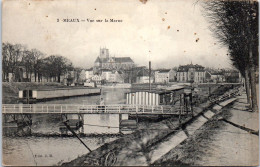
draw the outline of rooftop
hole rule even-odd
[[[159,73],[167,73],[171,70],[169,69],[162,69],[164,70],[159,70],[158,74]]]
[[[179,72],[186,72],[191,68],[195,68],[196,71],[203,71],[201,72],[205,71],[204,68],[206,68],[202,66],[197,64],[193,65],[191,62],[191,64],[179,66],[178,71]]]
[[[114,63],[112,62],[117,63],[134,63],[132,59],[129,57],[117,57],[103,58],[97,57],[97,59],[95,61],[96,64],[97,62],[100,63],[106,63],[110,62]]]

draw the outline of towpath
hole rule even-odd
[[[237,101],[230,106],[226,108],[218,107],[215,109],[222,110],[222,112],[217,119],[208,122],[207,125],[200,129],[202,131],[198,131],[191,137],[185,142],[170,151],[154,163],[156,165],[167,165],[186,164],[200,166],[205,166],[203,165],[212,166],[256,166],[260,164],[258,160],[259,156],[258,146],[259,136],[257,135],[259,132],[259,118],[258,113],[249,112],[248,107],[245,91],[243,91],[241,95],[237,97]]]
[[[224,130],[220,131],[215,137],[215,139],[211,141],[211,148],[207,154],[203,156],[201,160],[194,162],[197,165],[224,166],[255,166],[259,165],[258,159],[259,155],[259,146],[258,144],[259,136],[250,133],[238,127],[239,126],[256,131],[259,131],[259,126],[258,113],[248,111],[248,105],[246,99],[246,95],[244,91],[241,96],[239,96],[237,101],[231,106],[229,110],[232,116],[227,120],[230,122],[235,124],[231,124],[227,122],[224,122],[225,126]]]

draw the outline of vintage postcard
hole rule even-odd
[[[2,165],[7,166],[176,166],[255,166],[259,165],[259,107],[259,69],[259,36],[258,31],[259,25],[259,1],[247,0],[238,1],[232,0],[59,0],[3,0],[2,5],[2,153]]]

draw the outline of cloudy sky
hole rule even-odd
[[[213,67],[217,68],[230,67],[230,62],[227,55],[227,49],[219,45],[216,39],[212,38],[212,34],[208,29],[208,24],[202,15],[202,10],[199,4],[194,5],[194,0],[149,0],[145,5],[138,0],[51,0],[36,1],[20,0],[3,1],[2,28],[2,38],[3,42],[18,43],[26,45],[30,49],[35,48],[49,55],[54,54],[62,55],[70,59],[75,66],[87,68],[91,67],[99,53],[100,46],[108,48],[112,56],[130,56],[137,65],[147,65],[150,58],[153,68],[168,68],[192,62],[194,64],[200,64],[207,67]],[[104,22],[100,23],[96,22],[92,23],[86,22],[57,22],[57,19],[68,19],[113,19],[124,20],[119,23]]]

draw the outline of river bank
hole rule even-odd
[[[19,90],[34,89],[50,89],[61,88],[65,88],[69,86],[65,86],[59,83],[53,82],[41,83],[23,82],[3,82],[2,85],[2,103],[5,104],[17,104],[19,100],[18,96],[19,92]]]
[[[149,160],[149,153],[152,147],[162,140],[166,138],[177,130],[180,130],[178,118],[172,116],[172,118],[153,121],[150,120],[139,122],[138,130],[134,133],[122,136],[106,136],[105,138],[121,138],[116,140],[111,147],[111,139],[109,144],[106,144],[99,148],[101,152],[91,155],[95,157],[104,153],[108,150],[113,149],[117,150],[119,155],[121,155],[118,160],[118,165],[124,165],[124,162],[128,162],[129,158],[132,158],[132,160],[136,160],[135,156],[139,156],[143,158],[141,161],[149,161],[146,163],[151,164]],[[57,142],[63,142],[63,140],[71,139],[74,141],[73,137],[58,136],[57,133],[53,133],[53,129],[54,130],[58,131],[58,126],[54,124],[50,127],[45,127],[51,123],[39,122],[39,127],[40,133],[32,133],[36,135],[26,138],[21,137],[17,140],[23,142],[23,147],[30,147],[40,150],[32,141],[41,137],[42,132],[46,132],[48,136],[44,135],[42,137],[47,137],[51,139],[56,137]],[[62,158],[63,154],[53,154],[54,160],[57,156],[62,163],[67,163],[76,159],[83,157],[81,162],[78,164],[86,164],[96,158],[90,158],[89,161],[84,156],[87,152],[85,147],[78,142],[77,146],[81,151],[77,152],[77,150],[74,151],[72,157],[71,154],[64,156],[66,158]],[[103,92],[103,97],[108,104],[125,104],[124,99],[125,92],[130,91],[127,89],[110,89]],[[69,103],[82,104],[94,104],[101,97],[97,96],[74,98],[63,100],[50,101],[50,103],[65,104]],[[208,101],[199,105],[199,107],[194,107],[194,116],[198,115],[204,109],[202,108],[207,108],[210,104]],[[6,145],[7,155],[11,154],[13,156],[19,153],[19,151],[11,151],[12,147],[14,146],[20,147],[20,145],[12,143],[13,144],[7,143]],[[190,120],[191,116],[181,118],[183,123]],[[218,87],[218,94],[223,92],[226,90]],[[96,149],[97,147],[95,141],[90,149]],[[88,140],[91,136],[83,135],[82,138]],[[92,136],[93,137],[98,139],[103,138],[101,134],[100,136]],[[46,119],[50,116],[48,116],[40,119],[41,120]],[[100,119],[100,121],[108,120],[110,119]],[[32,128],[36,131],[37,126]],[[39,161],[43,162],[43,157]],[[74,154],[79,157],[78,158],[74,156]],[[130,165],[133,161],[129,161]],[[116,149],[118,148],[125,148],[123,149]],[[207,99],[206,95],[204,99]],[[7,142],[10,139],[6,139]],[[28,159],[31,154],[28,155]],[[52,150],[51,148],[49,154]],[[128,157],[128,155],[132,155]]]
[[[5,104],[15,104],[19,103],[19,97],[18,99],[19,90],[24,90],[28,89],[33,90],[33,89],[37,90],[50,89],[75,88],[79,88],[83,86],[78,86],[74,87],[62,85],[61,83],[51,82],[42,83],[24,82],[3,82],[2,85],[2,103]],[[230,87],[229,85],[217,84],[211,85],[213,84],[200,84],[202,85],[197,85],[198,89],[198,94],[202,99],[206,97],[207,98],[209,94],[213,94],[214,95],[217,89],[217,94],[222,93],[221,88],[225,88]],[[126,89],[133,90],[140,90],[149,89],[149,84],[131,84],[131,89],[129,88]],[[161,84],[157,84],[153,83],[151,88],[154,89],[158,88],[158,86],[161,87],[168,87],[172,85],[182,85],[186,83],[175,83]],[[106,86],[102,88],[106,90]],[[119,88],[112,88],[115,89],[121,89]],[[209,89],[210,86],[210,91]]]
[[[151,158],[149,154],[152,150],[151,149],[156,145],[176,132],[181,130],[184,125],[189,123],[192,119],[191,115],[182,118],[182,124],[179,124],[178,118],[174,117],[155,123],[147,123],[138,130],[131,134],[129,134],[110,143],[107,143],[99,148],[70,162],[62,164],[65,166],[80,166],[105,165],[96,160],[99,159],[102,161],[106,158],[101,156],[106,154],[111,150],[113,150],[117,158],[117,161],[115,165],[123,166],[132,165],[141,165],[139,164],[147,165],[151,165]],[[197,117],[207,110],[211,105],[209,102],[203,104],[199,107],[194,108],[194,116]]]
[[[89,88],[87,88],[82,86],[74,86],[74,87],[62,85],[61,83],[51,82],[43,83],[23,82],[3,82],[2,85],[2,93],[3,91],[2,98],[2,103],[5,104],[15,104],[19,103],[19,99],[18,94],[19,94],[19,90],[28,90],[26,89],[32,90],[36,90],[40,92],[36,92],[38,98],[44,99],[51,98],[51,100],[60,98],[61,99],[65,96],[81,96],[85,94],[80,90],[85,90]],[[100,93],[100,89],[98,89],[93,93],[94,88],[92,88],[92,92],[86,92],[86,94],[91,94],[91,93],[95,94],[99,94]],[[53,95],[49,95],[52,93],[51,90],[56,90]],[[73,90],[70,93],[69,90]],[[43,97],[38,97],[38,96],[42,96]],[[48,94],[48,90],[50,90],[49,92]]]
[[[203,119],[205,123],[207,120],[201,116],[205,115],[204,114],[210,117],[216,113],[207,110],[213,105],[208,101],[194,108],[194,117],[189,116],[183,117],[180,125],[177,118],[175,117],[164,120],[157,123],[148,123],[144,129],[138,130],[131,134],[125,135],[124,137],[120,138],[113,142],[107,143],[99,148],[70,162],[62,164],[65,166],[79,166],[104,165],[104,161],[107,157],[106,158],[107,153],[112,151],[116,158],[117,156],[117,161],[114,165],[124,166],[133,165],[137,166],[142,165],[150,165],[160,157],[157,157],[158,152],[154,152],[160,144],[165,141],[169,140],[169,137],[176,134],[178,138],[178,134],[183,133],[184,137],[178,139],[176,139],[180,141],[185,140],[185,133],[194,133],[193,130],[190,131],[189,128],[183,132],[183,128],[187,127],[191,123],[195,127],[199,128],[202,124],[201,123],[197,124],[196,122],[197,118],[199,122]],[[226,105],[234,101],[229,99],[227,103],[223,104]],[[166,147],[167,151],[169,148],[167,144],[162,147]],[[162,150],[162,155],[168,152],[163,153],[166,150]],[[195,119],[195,124],[193,123]],[[189,132],[185,132],[188,130]]]
[[[237,101],[231,105],[226,107],[217,115],[213,117],[213,119],[204,124],[204,125],[185,141],[173,149],[165,155],[152,164],[155,166],[171,166],[175,165],[184,164],[199,166],[246,166],[258,166],[259,162],[258,161],[258,142],[259,136],[244,130],[243,129],[246,128],[253,130],[251,131],[259,132],[259,126],[258,113],[249,112],[248,107],[246,103],[246,96],[244,91],[243,94],[239,96]],[[233,125],[224,121],[222,120],[227,120],[233,123]],[[244,127],[244,128],[240,129],[239,126]]]

